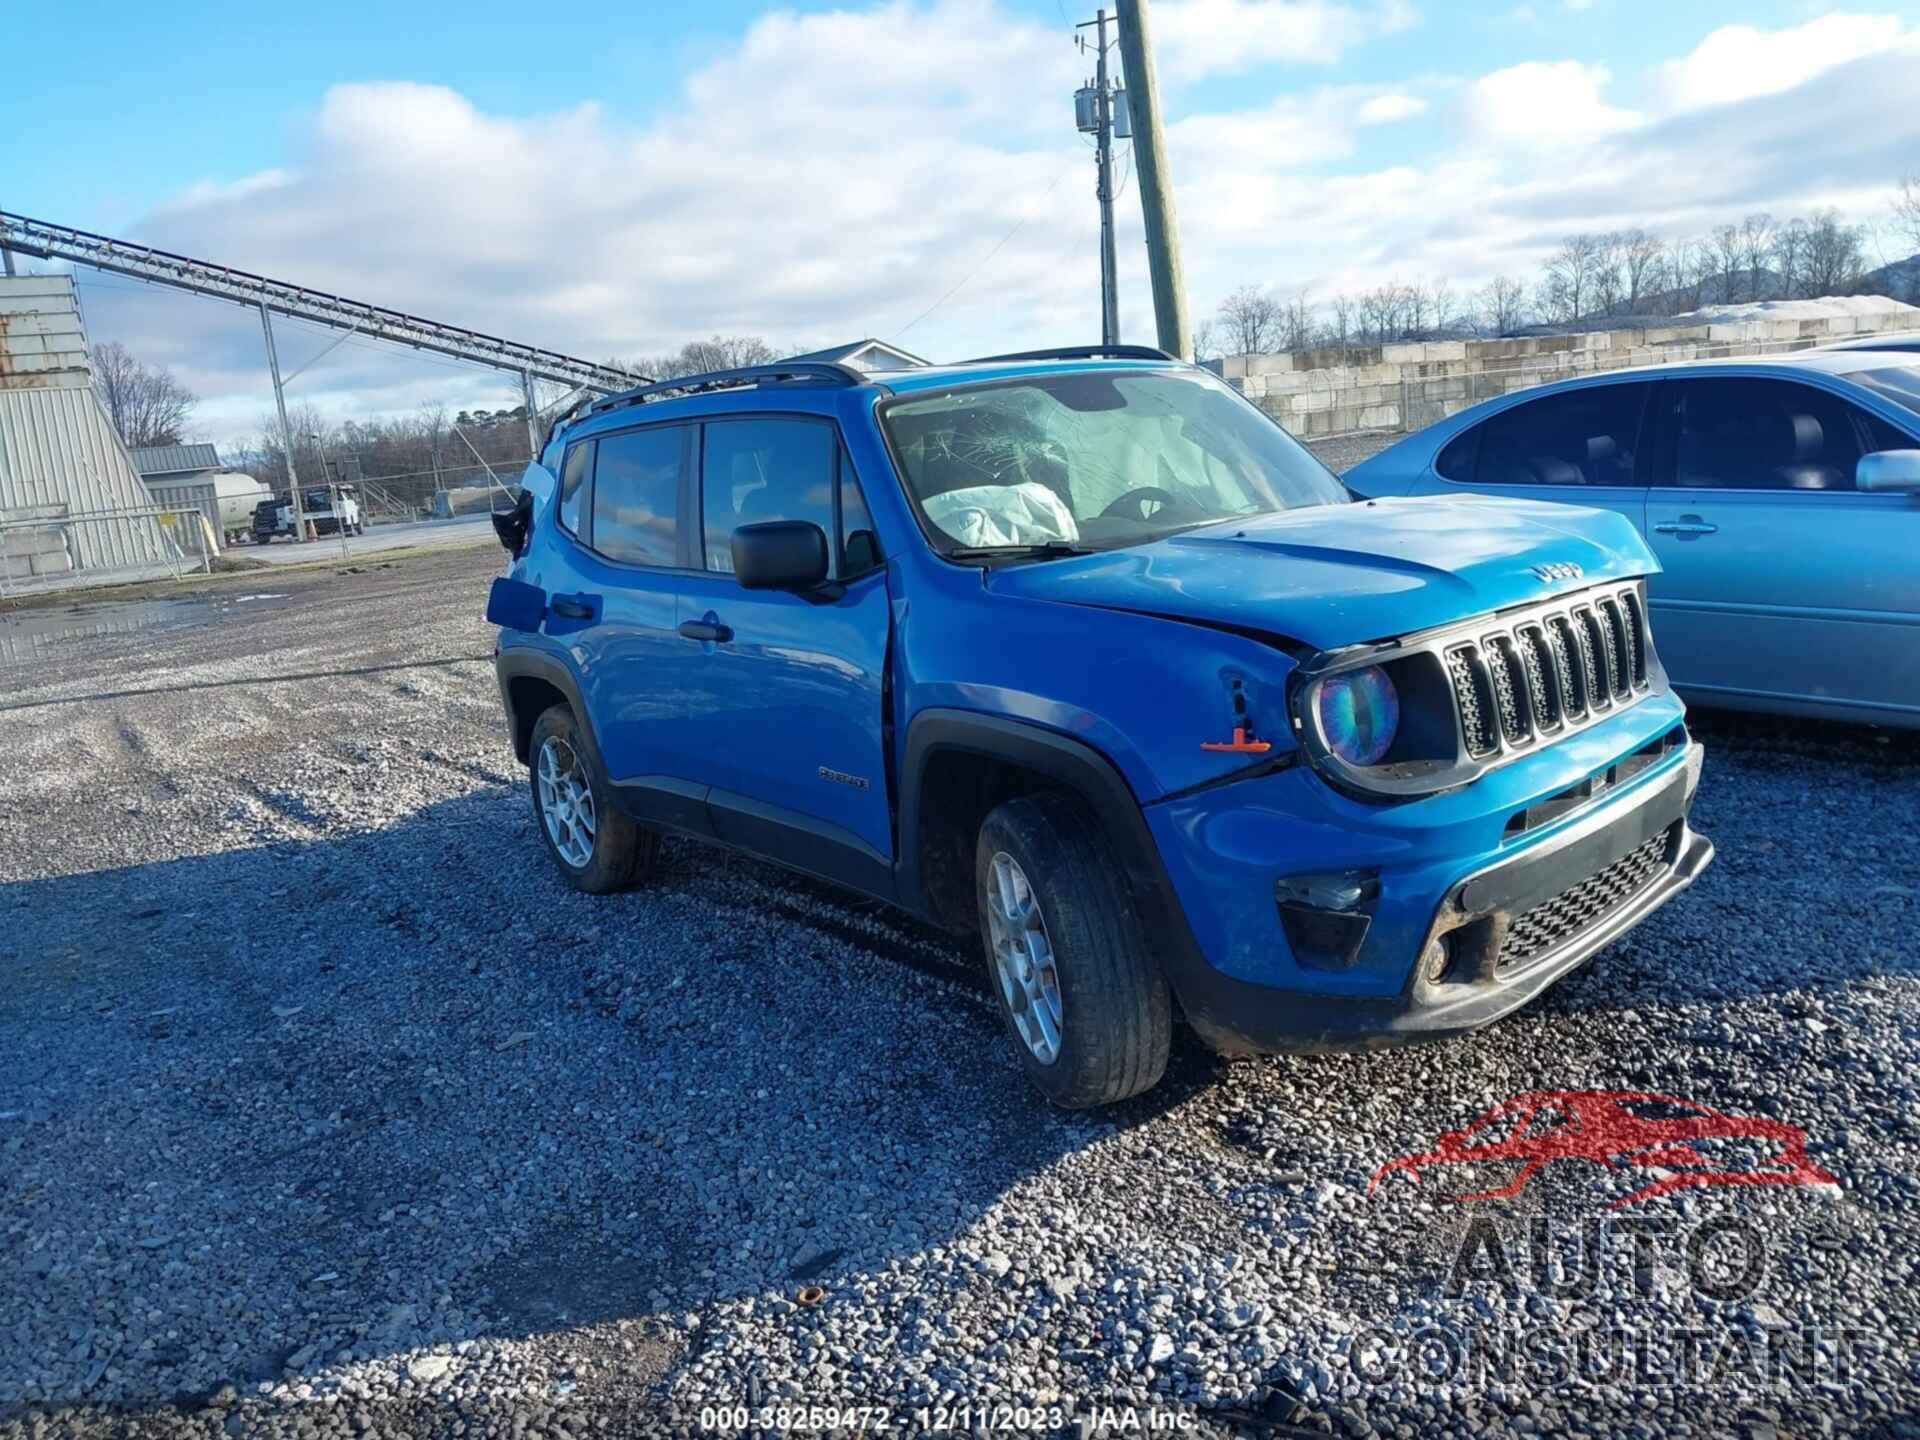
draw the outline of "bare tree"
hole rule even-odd
[[[1352,296],[1343,293],[1333,297],[1328,306],[1330,320],[1326,328],[1326,337],[1341,347],[1347,346],[1352,339],[1357,303]]]
[[[1920,252],[1920,172],[1906,174],[1900,181],[1893,207],[1895,225],[1903,235],[1912,251]]]
[[[1592,288],[1602,243],[1600,237],[1587,231],[1566,237],[1547,263],[1547,294],[1550,298],[1550,312],[1558,319],[1573,321],[1584,315],[1592,303]]]
[[[1676,242],[1673,248],[1671,267],[1672,294],[1677,309],[1683,311],[1698,309],[1705,303],[1707,286],[1717,273],[1716,251],[1712,242],[1706,238],[1692,237]]]
[[[1279,341],[1283,324],[1282,306],[1275,298],[1256,286],[1248,285],[1235,290],[1221,302],[1216,313],[1229,353],[1237,355],[1253,355],[1270,353]]]
[[[1666,247],[1660,239],[1638,226],[1619,233],[1620,259],[1627,313],[1636,315],[1642,313],[1642,307],[1651,295],[1661,287],[1666,274]]]
[[[1620,304],[1625,288],[1624,265],[1625,238],[1623,232],[1613,231],[1595,237],[1590,287],[1593,309],[1601,316],[1610,316]]]
[[[1787,299],[1799,298],[1804,292],[1806,263],[1809,240],[1807,222],[1797,216],[1775,229],[1768,259],[1775,274],[1778,291],[1781,297]]]
[[[1197,362],[1222,358],[1218,327],[1212,319],[1206,319],[1195,326],[1193,334],[1194,356]]]
[[[1280,323],[1284,348],[1288,351],[1302,351],[1312,348],[1315,329],[1315,307],[1309,299],[1307,290],[1303,287],[1283,307]]]
[[[779,358],[779,353],[760,336],[722,336],[716,334],[706,339],[689,341],[670,354],[638,362],[636,368],[641,373],[662,380],[768,363]]]
[[[1764,292],[1767,287],[1767,263],[1772,251],[1776,225],[1772,216],[1764,212],[1755,212],[1745,217],[1739,227],[1739,244],[1741,268],[1745,273],[1749,298],[1756,301],[1770,297]]]
[[[149,368],[138,361],[125,347],[114,341],[93,346],[92,365],[95,386],[125,444],[129,447],[179,445],[197,398],[165,368]]]
[[[1524,323],[1526,310],[1526,285],[1521,278],[1509,275],[1497,275],[1478,292],[1477,303],[1482,327],[1496,335],[1507,334]]]
[[[1806,287],[1809,296],[1841,295],[1855,292],[1862,282],[1864,267],[1864,228],[1844,224],[1835,210],[1815,211],[1807,220]]]
[[[1734,304],[1739,299],[1738,282],[1744,251],[1744,245],[1740,227],[1732,222],[1718,227],[1711,233],[1710,240],[1718,285],[1717,303]]]

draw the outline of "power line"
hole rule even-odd
[[[1016,222],[972,269],[909,323],[893,333],[892,339],[899,339],[929,316],[969,282],[1022,230],[1036,217],[1030,214]],[[1077,160],[1074,156],[1062,166],[1039,197],[1043,201],[1048,198]]]

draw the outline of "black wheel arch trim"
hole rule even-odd
[[[969,711],[935,709],[918,712],[908,725],[902,768],[898,857],[900,904],[930,918],[931,904],[919,874],[920,797],[928,764],[940,754],[957,751],[1012,763],[1048,777],[1086,804],[1122,865],[1155,956],[1189,1019],[1204,1028],[1223,1002],[1231,1009],[1243,996],[1220,997],[1215,985],[1227,979],[1204,959],[1163,863],[1139,801],[1126,779],[1106,756],[1087,743],[1031,723]],[[1265,991],[1267,999],[1284,999],[1282,992]]]
[[[590,758],[604,781],[608,776],[589,710],[583,702],[576,673],[567,663],[543,649],[524,644],[500,646],[495,655],[495,668],[503,706],[509,719],[516,757],[524,764],[531,758],[521,737],[530,734],[537,715],[521,716],[516,707],[512,692],[513,681],[526,678],[538,679],[550,685],[562,695],[572,712],[577,726],[590,752]]]

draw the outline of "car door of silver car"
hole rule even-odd
[[[1856,465],[1864,452],[1914,447],[1916,441],[1831,390],[1787,379],[1725,376],[1662,382],[1655,395],[1650,429],[1653,483],[1646,505],[1648,535],[1665,571],[1649,587],[1655,640],[1674,684],[1700,700],[1860,719],[1920,718],[1920,502],[1910,495],[1862,493],[1855,488]]]

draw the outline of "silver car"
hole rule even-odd
[[[1920,356],[1896,349],[1824,348],[1780,357],[1681,363],[1624,370],[1527,389],[1466,410],[1389,447],[1343,477],[1363,497],[1479,492],[1614,509],[1639,527],[1663,566],[1650,583],[1651,621],[1674,686],[1699,703],[1920,728]]]

